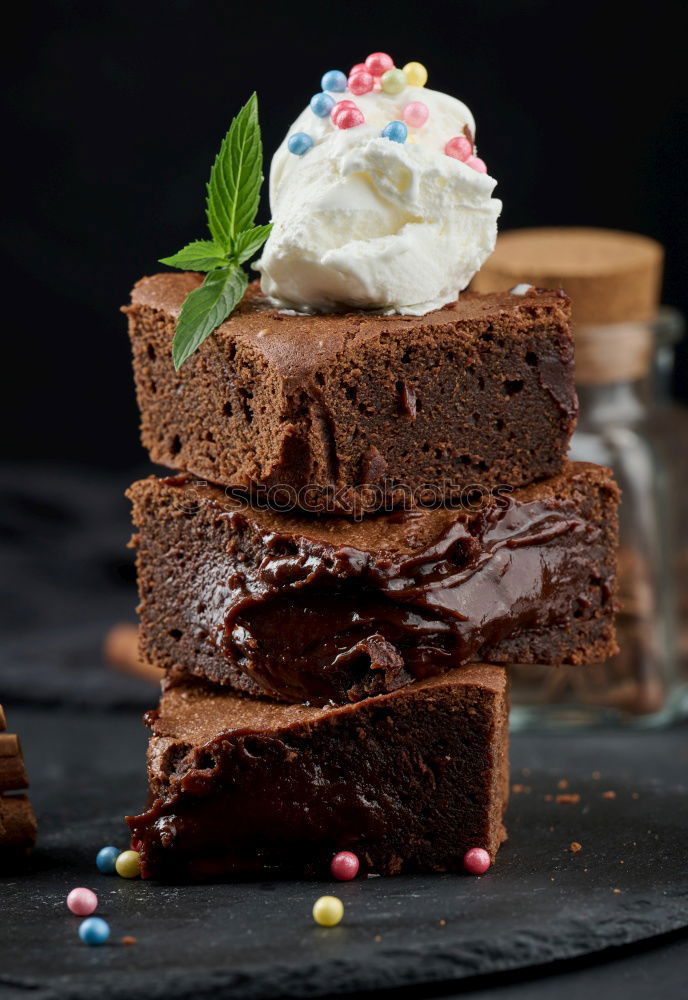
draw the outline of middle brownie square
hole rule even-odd
[[[251,507],[217,487],[197,483],[188,476],[144,480],[131,486],[140,595],[141,657],[179,679],[189,673],[247,692],[293,702],[342,703],[392,691],[413,681],[468,662],[570,664],[600,663],[616,651],[614,627],[618,491],[606,468],[572,462],[561,475],[505,495],[486,495],[474,509],[416,509],[352,520],[280,513]]]

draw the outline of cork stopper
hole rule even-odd
[[[525,282],[543,288],[563,287],[571,298],[576,339],[576,381],[580,385],[640,378],[649,371],[653,350],[652,322],[655,318],[659,302],[664,248],[654,240],[637,234],[593,228],[541,228],[509,231],[498,236],[496,249],[473,280],[472,289],[481,292],[504,291]]]

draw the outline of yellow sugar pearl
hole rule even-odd
[[[423,87],[427,83],[428,75],[426,68],[420,62],[408,62],[403,68],[409,86]]]
[[[380,80],[382,89],[385,93],[395,95],[404,90],[407,85],[407,79],[403,70],[394,68],[388,70],[381,76]]]
[[[138,851],[128,850],[119,854],[115,864],[116,871],[122,878],[133,878],[139,876],[140,872],[140,859]]]
[[[344,906],[339,898],[332,896],[322,896],[314,904],[312,912],[315,922],[321,926],[332,927],[338,924],[342,919],[344,912]]]
[[[411,143],[416,143],[417,141],[414,135],[409,134],[407,137],[406,142]]]

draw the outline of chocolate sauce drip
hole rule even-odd
[[[571,612],[571,591],[584,591],[589,579],[586,547],[596,538],[597,529],[576,515],[573,502],[549,499],[510,504],[506,509],[493,505],[467,518],[457,519],[411,555],[373,553],[300,535],[262,531],[257,552],[244,562],[233,557],[224,567],[213,566],[199,583],[201,602],[214,605],[213,620],[224,622],[220,633],[209,638],[229,661],[256,681],[266,693],[281,699],[319,704],[355,700],[400,687],[409,682],[478,658],[482,649],[526,630],[565,622]],[[230,512],[236,535],[255,530],[240,512]],[[228,587],[216,587],[222,571]],[[395,515],[413,521],[416,514]]]

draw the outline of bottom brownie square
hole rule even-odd
[[[493,859],[505,835],[502,819],[508,795],[508,703],[506,671],[497,667],[473,664],[352,705],[333,707],[287,705],[243,696],[195,679],[165,691],[159,708],[146,716],[153,733],[147,758],[152,804],[144,814],[127,819],[135,839],[140,841],[142,876],[170,880],[258,874],[326,876],[332,855],[343,848],[358,854],[362,871],[389,874],[414,871],[460,871],[464,853],[471,847],[484,847]]]

